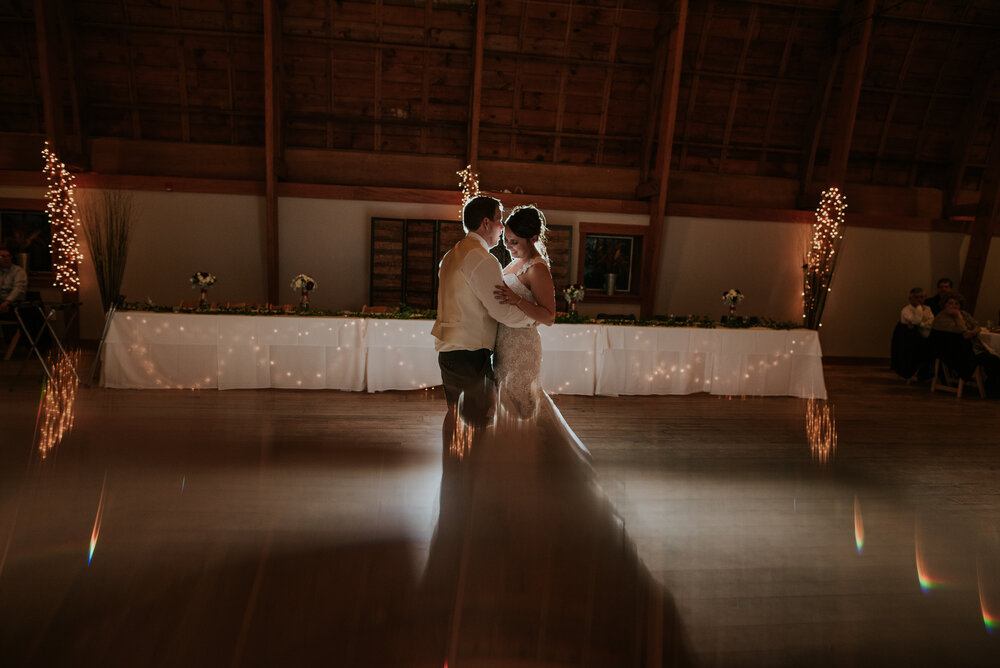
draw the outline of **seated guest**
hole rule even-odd
[[[979,337],[981,328],[971,314],[963,310],[964,298],[957,293],[950,293],[943,300],[943,309],[935,318],[932,325],[934,331],[952,335],[959,342],[966,342],[967,360],[957,360],[960,374],[966,377],[967,371],[977,366],[981,367],[986,373],[986,389],[992,395],[1000,393],[1000,358],[990,353]],[[955,343],[948,343],[946,349],[953,353],[957,349]],[[946,363],[952,363],[945,359]]]
[[[923,338],[927,338],[930,333],[935,314],[925,303],[925,294],[922,288],[912,288],[909,293],[908,304],[902,308],[900,316],[900,323],[918,331]]]
[[[27,285],[27,277],[23,268],[13,264],[10,249],[0,245],[0,318],[7,319],[11,318],[12,308],[18,302],[24,299]]]
[[[901,311],[899,320],[894,331],[891,346],[891,368],[901,376],[908,379],[916,376],[920,379],[929,378],[932,374],[932,359],[929,346],[926,340],[930,333],[934,316],[931,311],[924,303],[924,292],[922,288],[912,288],[909,295],[909,302]]]
[[[937,283],[937,287],[938,293],[932,297],[926,300],[926,304],[932,311],[935,316],[940,313],[943,308],[943,296],[953,291],[953,285],[951,279],[946,277],[941,277]]]

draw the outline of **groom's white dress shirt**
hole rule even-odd
[[[466,237],[455,245],[442,259],[439,272],[437,318],[431,332],[435,339],[435,347],[438,352],[487,349],[494,349],[498,321],[512,327],[526,327],[535,322],[515,306],[500,303],[494,296],[495,286],[503,282],[502,272],[499,262],[490,253],[486,240],[475,232],[469,232]]]

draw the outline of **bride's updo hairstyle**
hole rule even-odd
[[[516,206],[512,211],[506,221],[506,226],[512,233],[521,238],[528,240],[537,235],[538,239],[535,244],[536,249],[545,261],[549,261],[546,248],[547,238],[547,227],[544,214],[533,205]]]

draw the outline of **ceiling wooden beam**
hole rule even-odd
[[[896,81],[895,90],[891,95],[890,104],[885,114],[885,118],[883,123],[872,171],[873,177],[878,172],[890,131],[890,128],[900,96],[904,81],[908,73],[917,41],[921,31],[918,23],[914,28],[907,45],[906,51]]]
[[[60,11],[58,0],[35,0],[34,5],[36,39],[37,43],[45,123],[45,135],[52,150],[65,162],[67,150],[62,94],[61,67],[58,52],[59,37],[57,17]]]
[[[686,146],[697,99],[700,77],[695,73],[692,77],[687,101],[683,129],[680,158],[678,169],[684,169],[687,153]],[[701,70],[705,51],[708,41],[709,32],[714,6],[714,0],[709,0],[704,10],[704,15],[701,25],[701,30],[696,58],[692,69],[696,72]]]
[[[980,120],[986,111],[990,93],[997,75],[997,67],[995,59],[990,59],[982,64],[974,80],[971,98],[964,108],[962,122],[957,129],[958,139],[952,144],[951,159],[945,195],[945,211],[949,211],[959,203],[958,199],[965,173]]]
[[[663,91],[659,113],[658,141],[653,180],[658,189],[650,201],[649,231],[646,237],[646,247],[643,253],[642,285],[640,291],[640,308],[642,317],[650,317],[654,308],[660,259],[670,171],[685,34],[688,16],[688,0],[678,0],[672,5],[675,12],[674,23],[670,28],[668,38],[668,56],[664,72]]]
[[[875,0],[863,0],[854,4],[850,21],[846,29],[848,44],[848,48],[843,60],[843,78],[837,112],[837,118],[825,181],[825,187],[834,186],[842,189],[845,181],[858,104],[862,87],[873,23]]]
[[[281,52],[281,23],[278,0],[263,0],[264,25],[265,127],[265,265],[267,299],[269,303],[279,303],[278,279],[279,261],[278,179],[283,153],[283,142],[281,130],[281,87],[280,74]]]
[[[604,148],[606,137],[608,113],[610,104],[614,69],[608,68],[605,73],[601,102],[601,109],[598,133],[598,140],[595,159],[597,164],[602,164],[604,157]],[[608,64],[614,64],[616,58],[624,0],[618,0],[612,30],[611,40],[608,52]]]
[[[1000,126],[994,131],[981,189],[981,195],[975,218],[971,225],[968,249],[963,267],[959,290],[966,300],[965,309],[970,312],[974,312],[986,266],[992,237],[1000,231]]]
[[[473,172],[477,171],[479,147],[479,131],[481,110],[483,54],[484,48],[486,2],[478,2],[476,7],[475,26],[475,32],[473,42],[473,74],[470,93],[467,143],[466,164],[471,165]]]
[[[763,138],[761,143],[763,148],[757,170],[757,174],[764,174],[769,144],[780,97],[781,84],[775,83],[770,100]],[[778,72],[778,78],[785,78],[791,52],[791,48],[797,33],[800,12],[797,7],[793,13],[790,26],[787,33]]]
[[[732,85],[723,140],[723,147],[718,165],[718,172],[722,172],[732,136],[732,130],[738,105],[741,82],[738,78]],[[742,76],[745,68],[748,52],[753,39],[757,21],[758,7],[752,4],[749,11],[746,30],[737,67],[737,77]]]

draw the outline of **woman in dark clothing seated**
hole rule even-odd
[[[932,327],[935,335],[942,333],[952,335],[945,338],[937,336],[934,344],[935,354],[965,378],[969,377],[976,366],[981,367],[986,375],[986,390],[991,395],[1000,394],[1000,358],[990,352],[979,338],[981,328],[971,314],[963,310],[964,298],[956,293],[950,293],[945,299],[943,310],[935,317]]]

